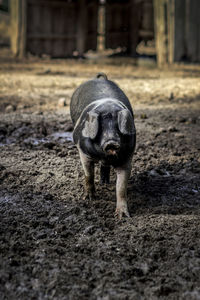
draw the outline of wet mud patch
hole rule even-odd
[[[72,125],[68,113],[50,112],[46,113],[26,114],[15,113],[2,115],[0,128],[1,144],[0,180],[1,187],[0,196],[1,225],[0,230],[1,236],[0,245],[1,261],[0,280],[0,295],[2,299],[75,299],[198,299],[200,283],[199,279],[200,209],[200,177],[199,142],[197,138],[199,130],[199,115],[197,110],[173,110],[168,108],[159,110],[146,109],[136,110],[137,146],[128,187],[128,204],[132,218],[116,221],[114,217],[115,205],[115,173],[112,171],[111,184],[103,186],[99,185],[99,169],[96,167],[96,199],[92,201],[83,201],[83,173],[77,151],[71,139]]]

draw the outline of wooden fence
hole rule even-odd
[[[15,55],[23,56],[28,52],[37,55],[47,54],[53,57],[64,57],[73,56],[73,52],[77,51],[80,56],[89,49],[96,50],[97,42],[97,29],[98,7],[98,0],[75,0],[71,1],[67,0],[16,0],[11,3],[12,34],[11,38],[12,44],[12,50]]]
[[[200,0],[107,0],[105,3],[105,48],[111,48],[124,47],[130,55],[135,55],[138,43],[142,40],[155,39],[157,59],[159,65],[186,60],[190,62],[200,62]],[[97,46],[98,32],[98,11],[100,3],[99,0],[14,0],[10,2],[11,10],[12,29],[11,40],[12,50],[15,55],[23,56],[28,52],[37,55],[47,54],[53,57],[66,57],[73,56],[75,51],[81,56],[89,49],[96,50]]]

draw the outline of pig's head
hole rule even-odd
[[[135,138],[135,128],[133,116],[129,109],[124,105],[120,102],[116,100],[109,100],[103,101],[99,100],[93,108],[87,112],[84,123],[82,129],[82,138],[88,138],[97,149],[106,156],[112,157],[117,157],[119,153],[123,151],[127,144],[130,144],[130,140],[134,140],[133,135]]]

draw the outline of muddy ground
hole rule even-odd
[[[0,149],[1,153],[0,166],[0,295],[0,299],[93,299],[103,300],[118,299],[200,299],[200,144],[199,140],[200,128],[200,66],[177,66],[160,70],[152,66],[141,66],[130,60],[75,61],[71,60],[46,60],[30,59],[23,62],[7,59],[3,57],[0,64]],[[113,171],[110,185],[100,186],[99,181],[99,169],[96,167],[96,198],[93,202],[83,200],[83,174],[77,151],[71,139],[72,126],[69,114],[69,101],[74,89],[82,82],[94,76],[99,71],[106,72],[109,78],[117,82],[130,98],[134,110],[137,133],[137,146],[132,165],[132,171],[128,187],[128,205],[132,217],[118,221],[114,219],[115,204],[115,175]]]

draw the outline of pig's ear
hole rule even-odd
[[[131,135],[135,134],[135,128],[134,121],[133,117],[128,109],[124,109],[118,112],[118,126],[121,133],[127,135]]]
[[[83,136],[87,138],[95,139],[96,135],[97,137],[98,129],[98,114],[92,111],[91,111],[87,113],[87,115],[83,130],[82,131]]]

